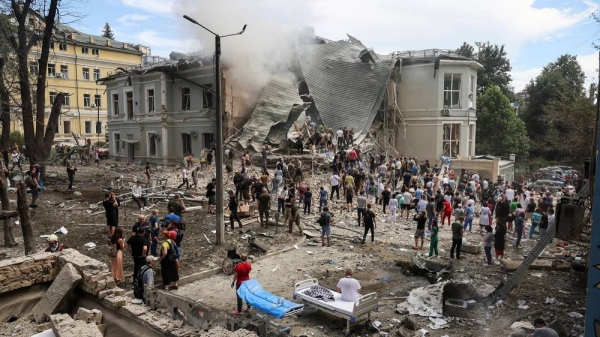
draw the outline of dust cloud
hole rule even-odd
[[[178,15],[187,15],[195,19],[201,24],[221,36],[238,32],[242,29],[244,23],[248,25],[244,34],[240,36],[233,36],[222,39],[222,59],[228,84],[233,86],[236,96],[242,96],[243,100],[256,102],[262,89],[272,75],[278,73],[288,73],[292,65],[293,42],[291,38],[292,32],[310,24],[308,19],[310,16],[305,4],[297,0],[276,1],[268,0],[215,0],[176,0],[173,7]],[[182,25],[183,29],[199,40],[202,49],[212,53],[214,49],[214,36],[197,26],[185,21]]]

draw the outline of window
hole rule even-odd
[[[54,42],[50,42],[50,49],[54,49]]]
[[[113,108],[113,115],[119,115],[119,95],[117,94],[112,94]]]
[[[115,133],[114,134],[115,152],[118,153],[122,152],[120,151],[121,149],[120,134],[116,133]]]
[[[202,134],[204,143],[204,148],[211,148],[214,141],[214,134],[212,133],[204,133]]]
[[[100,70],[98,69],[94,69],[94,81],[98,81],[100,78]]]
[[[59,134],[59,123],[57,123],[56,125],[55,123],[55,127],[54,130],[55,134]]]
[[[70,97],[69,93],[62,93],[63,95],[63,105],[66,106],[70,106]]]
[[[474,129],[475,125],[474,124],[470,124],[472,125],[469,125],[469,134],[468,143],[469,147],[468,151],[469,151],[468,155],[470,156],[474,156]]]
[[[189,110],[190,110],[190,89],[189,87],[185,87],[181,89],[182,91],[182,100],[181,109],[182,111]]]
[[[59,43],[59,50],[62,51],[67,51],[67,44],[65,43]]]
[[[56,74],[56,69],[55,64],[48,64],[48,76],[55,76]]]
[[[443,155],[450,158],[456,158],[457,154],[459,154],[460,136],[460,128],[461,124],[460,123],[456,124],[443,124]]]
[[[56,99],[57,93],[55,92],[50,92],[49,97],[50,106],[51,105],[53,105]]]
[[[126,92],[126,111],[127,117],[128,119],[132,119],[134,118],[133,107],[133,92],[129,91],[130,92]]]
[[[92,48],[92,54],[96,56],[100,55],[99,54],[99,49],[95,48]]]
[[[150,156],[156,156],[156,150],[157,146],[156,141],[156,134],[154,133],[149,133],[148,136],[149,136],[149,140],[148,145],[149,143],[148,151]]]
[[[71,122],[69,121],[63,121],[63,132],[64,134],[68,134],[71,133]]]
[[[444,74],[444,108],[460,108],[460,101],[461,97],[460,93],[461,83],[461,74]]]
[[[94,103],[95,107],[101,107],[101,95],[94,95]]]
[[[203,104],[203,108],[212,108],[212,104],[213,98],[212,92],[207,90],[203,90],[203,97],[204,95]],[[211,88],[213,86],[211,85],[207,85],[207,87]]]
[[[90,75],[89,68],[83,68],[83,78],[84,80],[88,80],[90,79]]]
[[[89,48],[87,47],[82,47],[81,49],[83,54],[88,54],[89,52]]]
[[[147,90],[148,107],[147,105],[148,112],[154,112],[155,110],[155,102],[154,89]]]
[[[68,66],[66,65],[61,65],[60,68],[60,72],[63,78],[68,78]]]
[[[469,98],[469,107],[470,109],[474,109],[473,101],[475,92],[475,76],[470,76]]]
[[[30,62],[29,67],[30,74],[34,75],[38,75],[39,73],[39,67],[37,63],[38,62]]]
[[[85,134],[91,134],[92,132],[92,122],[90,121],[85,121],[85,125],[84,126]]]
[[[192,153],[191,140],[192,142],[191,134],[187,133],[182,133],[182,143],[183,155],[186,156],[191,154]]]
[[[91,95],[89,94],[84,94],[83,100],[84,104],[84,107],[91,107]]]
[[[102,133],[102,123],[101,121],[97,121],[96,124],[96,132],[99,136],[100,133]]]

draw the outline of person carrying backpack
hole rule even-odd
[[[179,251],[174,241],[178,234],[174,231],[165,231],[162,232],[163,237],[163,241],[161,245],[161,256],[160,260],[161,266],[161,274],[162,276],[164,289],[168,291],[169,289],[178,290],[177,283],[179,279]]]
[[[331,238],[331,230],[330,226],[331,222],[331,215],[327,206],[325,206],[322,212],[318,221],[321,227],[322,236],[321,237],[322,242],[322,246],[326,246],[329,247],[331,243],[330,236]]]
[[[145,304],[147,301],[146,289],[153,288],[154,284],[154,273],[153,267],[155,262],[159,258],[150,255],[145,258],[146,263],[140,270],[134,283],[133,293],[135,298],[141,299]]]

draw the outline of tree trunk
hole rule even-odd
[[[50,45],[53,34],[58,7],[59,0],[51,0],[48,8],[48,12],[45,16],[45,26],[42,40],[41,53],[38,61],[39,71],[36,93],[36,120],[45,120],[46,85],[48,61],[50,54]],[[58,118],[61,111],[62,103],[62,96],[58,95],[52,107],[49,119],[46,127],[42,127],[38,124],[36,128],[34,154],[32,163],[39,163],[43,165],[49,156],[54,137],[55,126],[58,122]]]
[[[19,214],[18,211],[9,211],[1,210],[0,213],[0,220],[4,220],[9,219],[14,217],[18,217]]]
[[[0,117],[0,121],[2,124],[2,134],[0,138],[0,149],[4,149],[9,147],[10,139],[10,96],[8,91],[4,82],[4,68],[5,62],[4,58],[0,58]]]
[[[35,239],[33,229],[30,218],[29,208],[29,204],[27,198],[27,193],[25,184],[22,181],[17,184],[17,207],[20,218],[21,226],[23,235],[25,250],[25,254],[30,255],[36,253]]]
[[[5,218],[3,225],[4,233],[4,243],[5,247],[13,247],[17,245],[17,244],[14,238],[13,227],[12,222]],[[7,190],[5,184],[4,179],[0,179],[0,200],[2,207],[2,211],[9,211],[10,205]]]

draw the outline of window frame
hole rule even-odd
[[[50,76],[55,77],[56,75],[56,64],[54,63],[48,63],[47,75]]]
[[[91,108],[91,94],[84,94],[83,97],[83,101],[84,107],[89,108]]]
[[[60,72],[62,76],[62,78],[68,79],[69,77],[69,69],[68,65],[60,65]]]
[[[62,93],[63,95],[63,106],[70,107],[70,95],[67,93]]]
[[[92,134],[92,122],[90,121],[84,121],[84,133],[87,134]],[[89,127],[89,133],[88,130],[88,125]]]
[[[468,127],[468,155],[469,157],[473,157],[475,155],[474,151],[475,141],[475,123],[470,123]]]
[[[89,47],[82,46],[81,49],[81,53],[84,54],[89,54]]]
[[[156,132],[152,131],[150,131],[146,134],[148,134],[148,142],[147,155],[150,157],[156,157],[158,154],[158,149],[156,136]],[[154,151],[151,150],[153,149]]]
[[[443,107],[446,109],[462,109],[461,99],[462,101],[462,73],[445,73],[442,80],[443,86],[443,93],[442,97]],[[446,76],[450,75],[450,87],[446,89]],[[455,80],[455,76],[458,76],[459,79],[458,84],[458,88],[454,88]],[[453,102],[453,97],[455,93],[458,93],[458,97],[457,102]],[[446,95],[449,95],[449,103],[451,103],[446,105],[447,101]]]
[[[90,73],[89,68],[82,68],[82,76],[84,80],[88,80],[89,82],[90,78]]]
[[[203,88],[203,108],[205,108],[212,109],[214,101],[214,97],[212,92],[207,90],[204,90]],[[207,87],[212,88],[212,84],[208,84]]]
[[[72,125],[70,120],[64,120],[63,123],[63,134],[70,134],[72,131]],[[69,127],[69,131],[67,133],[66,126],[68,122]]]
[[[93,75],[94,81],[98,81],[100,78],[100,70],[98,69],[94,69],[94,71]]]
[[[451,159],[456,159],[460,153],[461,133],[461,129],[462,123],[448,122],[443,122],[442,127],[442,155],[447,157]],[[448,144],[448,152],[446,152],[446,144]],[[447,132],[447,127],[450,127],[448,135]],[[454,153],[453,148],[457,151]],[[454,140],[453,136],[457,136]],[[453,132],[454,131],[456,132],[456,134]],[[455,130],[452,128],[456,128]]]
[[[54,101],[55,101],[58,94],[58,92],[54,91],[50,91],[49,94],[49,100],[51,107],[54,103]]]
[[[29,65],[29,70],[30,74],[39,75],[39,64],[36,62],[30,62]]]
[[[114,132],[113,135],[113,141],[115,145],[115,153],[117,154],[121,154],[121,140],[120,133],[118,132]]]
[[[113,111],[113,116],[118,116],[120,115],[119,102],[120,104],[119,97],[119,93],[112,93],[112,98],[111,96],[112,101]]]
[[[99,56],[99,49],[97,48],[92,48],[92,55],[97,56]]]
[[[181,111],[190,111],[191,109],[191,88],[189,87],[182,87],[181,90]]]
[[[59,43],[59,50],[62,51],[67,51],[68,48],[67,43]]]
[[[147,104],[146,109],[148,113],[151,113],[156,112],[155,105],[155,100],[156,98],[155,93],[155,89],[153,88],[149,88],[147,89],[146,90]],[[152,94],[149,93],[152,92]]]
[[[103,96],[96,94],[94,96],[94,104],[96,108],[100,108],[102,106],[101,101],[101,97]]]

